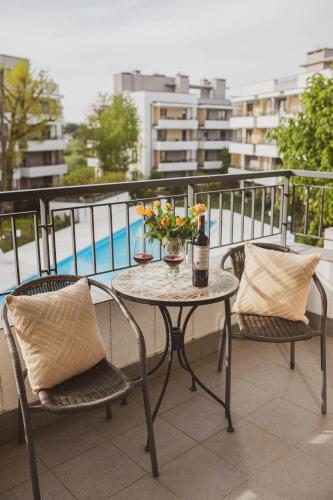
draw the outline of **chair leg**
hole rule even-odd
[[[219,356],[218,365],[218,369],[217,367],[218,372],[222,372],[223,366],[223,362],[225,354],[226,340],[226,320],[224,320],[224,324],[221,337],[221,342]]]
[[[22,415],[21,404],[19,398],[18,400],[18,404],[17,427],[18,425],[17,432],[17,438],[18,444],[23,444],[25,441],[25,435],[23,419]]]
[[[326,414],[327,410],[327,378],[326,357],[326,335],[325,333],[321,335],[321,360],[322,382],[321,404],[321,408],[322,414]]]
[[[112,419],[112,411],[111,406],[110,404],[106,406],[106,419],[108,420]]]
[[[153,421],[151,411],[150,401],[148,392],[147,383],[143,380],[142,386],[144,403],[146,421],[148,437],[149,449],[151,461],[152,471],[154,477],[158,477],[159,475],[157,458],[155,441]]]
[[[295,368],[295,342],[291,342],[290,345],[290,369],[294,370]]]
[[[31,481],[33,496],[33,500],[41,500],[37,466],[34,444],[33,440],[31,423],[30,414],[27,402],[23,400],[23,406],[21,400],[21,410],[25,433],[25,437],[27,445],[28,451],[30,471]]]

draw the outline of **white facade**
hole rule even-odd
[[[279,125],[281,118],[288,118],[301,110],[301,103],[300,98],[306,87],[309,78],[316,73],[329,77],[332,73],[330,66],[333,60],[333,49],[318,49],[318,50],[307,53],[307,61],[304,66],[306,70],[300,74],[244,86],[241,96],[232,99],[233,105],[233,115],[230,120],[230,126],[233,136],[228,147],[231,155],[232,172],[238,169],[251,171],[272,170],[282,163],[276,145],[270,143],[266,137],[269,130]]]
[[[131,73],[122,73],[114,76],[114,89],[116,93],[121,92],[130,96],[137,109],[140,125],[137,163],[130,166],[134,170],[138,170],[146,177],[150,177],[153,171],[168,173],[173,176],[201,170],[214,170],[222,168],[222,162],[220,158],[221,149],[228,148],[230,135],[229,122],[232,109],[231,102],[225,98],[225,80],[217,79],[210,82],[204,80],[198,85],[191,85],[187,76],[168,77],[161,75],[143,75],[138,71]],[[199,92],[193,93],[192,88]]]
[[[43,140],[29,140],[25,149],[21,150],[21,158],[13,177],[13,189],[24,189],[46,187],[52,186],[55,180],[64,175],[68,172],[68,168],[64,161],[64,152],[67,141],[63,138],[62,129],[62,118],[55,122],[49,122],[47,130],[47,139]],[[3,55],[0,54],[0,63],[9,68],[13,67],[21,58]],[[58,93],[54,98],[61,99],[61,97]]]

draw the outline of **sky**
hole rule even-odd
[[[29,58],[35,70],[47,69],[51,77],[59,84],[61,93],[64,97],[64,117],[66,121],[81,122],[86,118],[90,103],[94,102],[99,92],[113,93],[113,73],[138,69],[145,73],[155,72],[172,76],[179,72],[189,75],[192,82],[196,82],[203,78],[226,77],[229,95],[237,95],[243,85],[299,72],[299,65],[305,61],[305,51],[325,46],[333,47],[333,0],[55,0],[0,0],[0,53]]]

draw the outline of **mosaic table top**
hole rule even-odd
[[[220,301],[232,296],[238,290],[239,282],[235,276],[228,272],[223,271],[217,266],[211,267],[209,271],[209,280],[208,287],[202,288],[192,286],[192,270],[191,266],[184,266],[179,276],[177,276],[174,282],[168,274],[166,265],[162,262],[161,264],[151,265],[147,267],[145,277],[143,282],[143,273],[141,268],[135,267],[119,272],[112,280],[112,288],[122,296],[131,300],[138,302],[159,305],[169,305],[174,306],[185,305],[206,304]]]

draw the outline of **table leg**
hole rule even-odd
[[[231,316],[230,299],[225,299],[225,313],[226,335],[226,386],[225,399],[226,405],[230,412],[231,388],[231,374],[232,352],[232,341],[231,320]],[[227,410],[226,415],[227,417]]]

